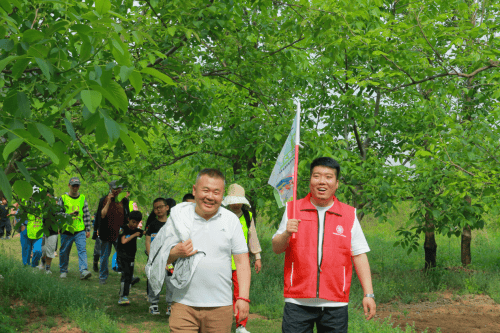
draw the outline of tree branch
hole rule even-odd
[[[279,49],[268,54],[267,57],[272,56],[277,53],[287,48],[292,46],[297,43],[303,40],[306,37],[300,37],[299,39]]]

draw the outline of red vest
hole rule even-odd
[[[306,197],[297,201],[296,219],[300,220],[298,231],[295,235],[295,239],[291,238],[286,251],[284,271],[284,298],[319,298],[339,302],[348,302],[352,272],[351,249],[351,232],[355,218],[355,208],[340,202],[334,196],[334,205],[326,212],[324,230],[321,265],[318,265],[318,214],[316,208],[310,201],[310,192]],[[292,212],[292,204],[288,204],[288,216],[291,220]]]

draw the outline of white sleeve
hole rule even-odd
[[[278,229],[275,234],[274,234],[272,238],[276,237],[276,236],[281,234],[285,232],[286,230],[287,223],[288,219],[287,213],[287,209],[286,208],[284,213]]]
[[[359,221],[357,218],[356,211],[355,212],[355,218],[351,232],[351,250],[352,256],[355,256],[360,254],[365,253],[370,251],[370,249],[367,242],[363,232]]]

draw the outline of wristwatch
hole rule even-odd
[[[373,294],[365,294],[364,297],[376,298],[375,297],[375,295]]]

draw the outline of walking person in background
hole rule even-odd
[[[97,230],[97,234],[101,241],[99,278],[100,284],[105,284],[109,275],[108,264],[112,246],[115,245],[118,238],[119,231],[122,226],[128,223],[129,207],[129,201],[125,196],[120,202],[118,199],[119,195],[124,187],[115,180],[109,183],[109,194],[100,199],[97,211],[95,226]]]
[[[69,257],[73,242],[75,243],[77,249],[80,275],[80,279],[87,279],[91,277],[91,273],[88,269],[86,246],[86,239],[90,237],[91,222],[88,203],[84,195],[79,192],[81,183],[78,177],[72,177],[69,181],[68,188],[69,190],[59,198],[58,203],[64,210],[65,214],[71,216],[70,222],[61,224],[60,270],[60,278],[66,278],[68,273]]]
[[[93,230],[92,239],[96,242],[94,243],[93,258],[93,271],[97,273],[99,272],[99,264],[101,248],[101,241],[99,237],[97,235],[96,221],[96,217],[99,213],[97,212],[94,216],[92,222]]]
[[[279,227],[272,240],[273,251],[278,254],[285,252],[284,281],[284,290],[285,304],[282,325],[282,331],[286,333],[301,333],[312,332],[315,324],[319,332],[348,332],[348,305],[353,262],[364,293],[363,304],[366,319],[374,318],[376,311],[369,262],[366,254],[369,248],[356,215],[355,208],[341,202],[334,196],[339,185],[340,165],[333,158],[321,157],[314,160],[310,167],[310,192],[306,197],[295,202],[296,219],[292,219],[293,204],[288,204]]]
[[[195,202],[194,195],[192,193],[188,193],[183,196],[182,202],[190,202],[194,203]]]
[[[43,233],[42,216],[42,210],[38,203],[34,202],[33,198],[26,202],[25,208],[27,212],[27,219],[20,227],[21,234],[22,256],[22,261],[24,266],[30,265],[31,260],[31,267],[37,267],[39,263],[42,253],[41,246]],[[37,193],[41,190],[37,187],[33,185],[33,193]]]
[[[151,222],[146,232],[146,238],[145,242],[146,250],[146,254],[149,256],[151,245],[159,231],[163,228],[167,221],[167,212],[169,207],[165,198],[156,198],[153,203],[153,209],[156,219]],[[148,286],[147,290],[148,294],[148,300],[150,304],[149,310],[150,314],[156,315],[160,314],[158,305],[160,297],[160,293],[155,294],[150,286],[148,280]],[[173,288],[172,284],[170,282],[171,272],[167,272],[164,280],[164,284],[166,291],[166,297],[167,309],[166,314],[170,316],[171,310],[170,306],[172,302]]]
[[[258,238],[252,213],[247,209],[251,208],[249,201],[245,198],[245,191],[243,187],[237,184],[231,184],[228,189],[228,193],[221,204],[228,207],[239,219],[249,249],[249,253],[254,256],[255,260],[254,266],[257,274],[260,272],[262,266],[261,261],[261,256],[260,252],[262,251]],[[233,309],[239,296],[239,288],[235,263],[234,262],[234,258],[232,258],[232,271],[233,293]],[[246,328],[248,318],[240,322],[238,321],[238,317],[236,317],[236,333],[250,333]]]
[[[58,234],[59,230],[57,224],[58,226],[57,215],[61,212],[54,207],[53,209],[49,209],[45,214],[43,218],[43,224],[48,230],[48,234],[44,233],[42,244],[42,262],[43,263],[42,269],[45,269],[46,274],[52,274],[50,269],[53,258],[55,257],[58,239]],[[49,196],[51,201],[52,205],[57,207],[57,202],[55,198],[47,190],[47,196]]]
[[[119,238],[117,248],[117,257],[120,262],[122,271],[121,279],[120,296],[118,304],[122,305],[126,305],[130,303],[128,297],[133,276],[135,256],[137,251],[137,238],[142,237],[143,235],[143,231],[137,228],[142,218],[142,213],[138,211],[132,211],[129,215],[127,225],[122,226],[119,232]]]
[[[0,208],[0,239],[6,239],[6,240],[10,239],[11,231],[12,229],[10,221],[9,215],[8,203],[5,197],[1,197]]]

